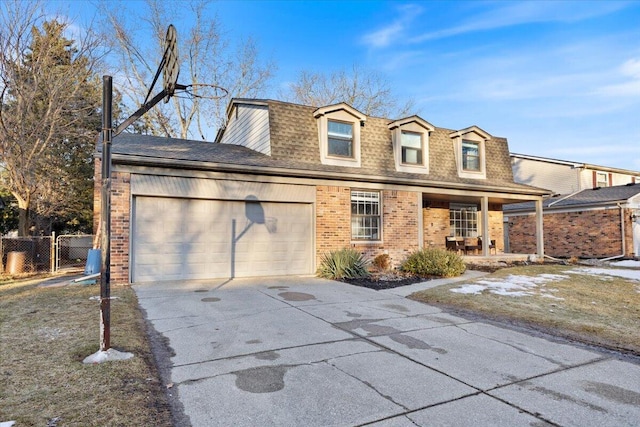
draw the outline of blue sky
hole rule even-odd
[[[417,113],[435,126],[456,129],[476,125],[493,135],[507,137],[512,152],[597,164],[640,171],[640,2],[590,1],[533,1],[519,2],[497,1],[404,2],[342,1],[303,2],[283,1],[222,1],[213,4],[231,39],[251,37],[257,41],[261,53],[275,62],[278,68],[270,91],[265,97],[277,97],[278,89],[294,79],[301,69],[329,72],[356,64],[382,73],[400,98],[414,98]],[[91,13],[91,3],[83,2],[83,13]]]

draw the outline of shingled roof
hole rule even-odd
[[[581,207],[592,207],[608,205],[625,202],[636,195],[640,194],[640,183],[608,187],[599,187],[592,189],[587,189],[571,195],[557,195],[544,200],[543,205],[543,209],[547,210],[572,208]],[[509,212],[524,211],[533,211],[535,207],[533,202],[525,202],[514,204],[504,205],[503,209],[505,213]]]
[[[370,182],[400,183],[428,187],[483,190],[540,196],[549,192],[540,188],[514,182],[506,138],[492,137],[486,144],[486,179],[462,178],[458,176],[450,134],[453,130],[436,127],[429,137],[429,174],[400,172],[395,169],[391,136],[388,126],[393,120],[383,118],[367,117],[366,125],[361,129],[362,166],[358,168],[324,165],[320,161],[317,123],[313,115],[315,108],[301,105],[269,100],[239,100],[248,103],[253,101],[268,105],[271,152],[270,156],[236,145],[123,133],[113,139],[112,150],[114,163],[138,164],[148,166],[161,166],[184,169],[225,170],[248,173],[255,173],[316,178],[341,178]]]

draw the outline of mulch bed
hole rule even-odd
[[[391,277],[378,277],[372,276],[371,278],[345,279],[343,281],[350,284],[371,289],[377,290],[390,289],[430,280],[433,278],[425,278],[416,276],[398,277],[397,276]]]

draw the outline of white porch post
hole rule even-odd
[[[487,196],[483,196],[481,200],[482,224],[482,237],[483,241],[482,250],[482,256],[487,258],[490,254],[490,243],[491,241],[489,233],[489,205]]]
[[[536,215],[536,236],[537,256],[541,261],[544,257],[544,249],[543,226],[543,201],[542,196],[535,201]]]

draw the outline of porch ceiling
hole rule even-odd
[[[467,203],[480,203],[483,196],[488,196],[489,203],[496,204],[501,204],[518,203],[526,201],[534,201],[538,199],[536,196],[525,196],[521,195],[513,196],[502,194],[449,194],[441,192],[423,192],[423,199],[428,200],[442,202]]]

